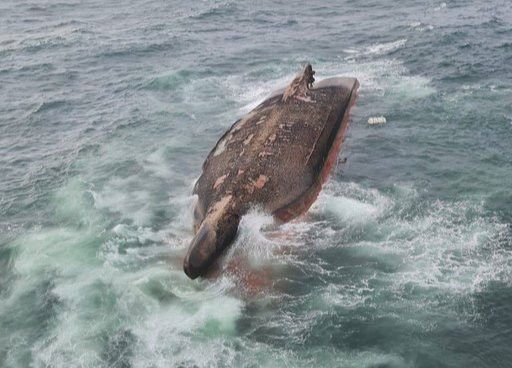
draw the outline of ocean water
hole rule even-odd
[[[511,367],[512,357],[512,6],[509,0],[355,1],[259,2],[197,1],[2,0],[0,8],[0,367],[345,367],[392,368],[417,367]],[[226,270],[215,279],[190,281],[182,271],[181,261],[193,235],[191,227],[192,186],[200,174],[202,162],[221,134],[273,90],[287,84],[305,62],[312,62],[317,79],[338,75],[356,76],[362,84],[350,127],[337,167],[311,210],[303,218],[276,228],[269,216],[255,209],[243,219],[238,237],[225,260]],[[369,126],[368,119],[383,116],[388,123]]]

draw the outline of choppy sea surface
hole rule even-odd
[[[2,0],[0,8],[0,367],[9,367],[461,367],[510,367],[512,358],[512,6],[509,0],[400,1],[314,1],[300,2],[154,1]],[[305,62],[312,62],[318,79],[337,75],[356,76],[362,85],[350,128],[337,167],[308,215],[277,228],[268,215],[254,210],[243,219],[238,237],[225,262],[243,265],[214,279],[190,281],[182,271],[181,260],[193,235],[191,227],[192,185],[201,173],[201,163],[222,133],[272,91],[288,83]],[[386,117],[385,126],[368,125],[368,118]]]

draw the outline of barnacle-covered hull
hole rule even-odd
[[[308,66],[302,75],[298,76],[286,90],[277,92],[235,123],[220,139],[205,161],[202,174],[195,185],[194,192],[199,197],[194,212],[194,226],[196,235],[185,258],[184,269],[189,277],[194,278],[205,273],[211,264],[234,239],[241,216],[251,207],[258,206],[282,221],[288,221],[306,211],[314,201],[335,162],[349,122],[349,111],[355,100],[358,84],[355,78],[328,78],[311,87],[313,70]]]

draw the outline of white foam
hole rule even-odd
[[[129,347],[135,349],[134,366],[167,366],[177,360],[194,360],[204,367],[219,357],[214,354],[194,355],[190,343],[190,337],[212,339],[218,336],[224,339],[235,333],[235,324],[241,313],[244,303],[226,292],[233,286],[229,278],[222,278],[213,283],[207,282],[198,284],[190,282],[179,268],[174,270],[165,262],[154,260],[146,267],[144,253],[151,249],[142,247],[136,248],[134,253],[120,253],[116,247],[104,247],[103,253],[115,253],[117,262],[101,262],[104,256],[96,257],[96,231],[86,232],[60,229],[21,239],[14,245],[20,249],[13,268],[20,278],[8,304],[2,301],[0,309],[16,303],[27,291],[38,287],[39,283],[52,273],[54,286],[49,292],[58,297],[60,304],[58,317],[53,321],[47,336],[33,347],[33,357],[38,364],[63,366],[78,365],[91,367],[102,365],[103,342],[97,339],[97,334],[108,331],[110,336],[121,330],[127,330],[136,337],[136,345]],[[140,232],[123,225],[117,225],[112,232],[125,238],[140,237]],[[151,293],[155,286],[150,285],[159,285],[162,295],[171,298],[171,303],[161,303]],[[165,259],[165,250],[159,250],[160,254],[155,254],[160,260]]]
[[[362,222],[368,221],[368,219],[376,217],[379,211],[377,207],[370,204],[359,201],[349,198],[327,196],[322,196],[322,201],[324,205],[324,212],[331,213],[338,217],[341,221]]]
[[[500,281],[512,285],[512,251],[498,245],[509,235],[507,225],[486,217],[481,206],[466,202],[430,202],[420,213],[412,213],[409,206],[421,200],[414,187],[401,185],[388,194],[356,183],[341,183],[330,180],[308,216],[275,229],[271,216],[254,210],[243,218],[238,239],[234,247],[256,260],[251,266],[260,268],[280,262],[292,265],[311,277],[324,281],[300,298],[309,307],[290,316],[278,309],[275,314],[261,319],[259,326],[285,331],[285,337],[299,341],[328,313],[379,304],[375,317],[397,319],[423,331],[433,328],[429,321],[431,307],[437,312],[450,313],[449,304],[486,287],[489,282]],[[21,238],[13,245],[18,251],[12,267],[19,277],[8,300],[1,300],[1,313],[18,306],[25,292],[40,287],[41,280],[50,278],[54,284],[49,292],[59,299],[59,312],[49,326],[48,335],[36,343],[32,351],[36,364],[97,366],[102,364],[103,342],[97,340],[98,332],[112,336],[125,330],[135,337],[128,343],[133,352],[129,362],[135,367],[159,367],[187,364],[203,367],[218,364],[232,365],[261,354],[265,356],[276,353],[271,346],[257,344],[243,336],[238,336],[237,324],[244,312],[245,301],[232,291],[237,288],[236,275],[225,274],[215,281],[189,281],[180,269],[184,247],[174,235],[166,241],[166,231],[154,231],[147,227],[122,224],[113,227],[110,233],[101,233],[102,224],[96,220],[90,227],[44,230]],[[328,262],[337,263],[336,256],[326,260],[314,254],[321,248],[343,248],[354,259],[357,277],[345,277],[341,283],[332,283],[332,279],[344,271],[342,266],[330,270]],[[355,366],[391,362],[400,366],[403,362],[393,356],[363,352],[356,355],[338,356],[336,361]],[[92,203],[84,201],[72,211],[95,214]],[[175,204],[185,212],[193,197],[175,197]],[[67,188],[72,197],[86,189],[78,184],[76,191]],[[278,358],[261,361],[263,366],[281,362]],[[284,246],[294,247],[292,252],[275,252]],[[300,357],[292,355],[281,361],[300,361]],[[183,233],[185,243],[192,237],[189,229]],[[435,303],[441,295],[448,309]],[[413,299],[406,291],[412,288],[418,290]],[[125,249],[133,241],[144,245]],[[282,291],[275,291],[279,303]],[[260,300],[268,299],[268,295],[259,295]]]
[[[160,305],[149,313],[145,314],[134,327],[132,331],[137,338],[136,352],[133,362],[134,367],[144,367],[149,366],[164,367],[182,362],[190,362],[198,366],[207,366],[220,358],[215,352],[218,343],[227,339],[235,333],[236,329],[235,324],[241,313],[243,304],[240,300],[226,295],[226,288],[233,287],[227,278],[223,278],[201,290],[186,288],[184,283],[170,284],[172,292],[181,298],[174,303],[167,305]],[[202,351],[198,354],[198,348]]]
[[[441,3],[433,9],[435,10],[433,11],[439,11],[447,7],[447,4],[444,2]]]
[[[242,256],[246,258],[251,265],[263,264],[269,261],[273,256],[274,252],[279,245],[279,243],[270,239],[265,235],[264,231],[274,224],[274,219],[270,215],[258,210],[254,210],[242,217],[236,241],[229,253],[228,259],[236,253],[236,256]]]
[[[389,89],[392,94],[392,99],[395,101],[404,101],[424,98],[433,94],[437,91],[435,89],[431,84],[431,80],[428,78],[420,76],[403,76],[392,81],[389,86]]]
[[[412,22],[408,24],[408,25],[411,30],[418,31],[418,32],[429,31],[433,29],[434,28],[433,25],[421,23],[422,22]]]
[[[364,304],[367,301],[371,299],[371,295],[375,292],[374,288],[370,287],[368,283],[368,279],[363,279],[361,284],[357,285],[349,283],[336,285],[332,284],[328,285],[324,290],[321,297],[326,304],[330,306],[335,306],[342,307],[346,309],[352,309]]]
[[[380,194],[376,191],[366,191],[359,186],[353,183],[347,184],[342,184],[333,182],[329,182],[328,184],[320,194],[318,200],[313,206],[312,211],[329,215],[333,215],[342,222],[348,223],[359,224],[374,220],[386,211],[390,204],[390,199]]]
[[[411,100],[426,98],[436,92],[435,88],[431,85],[431,79],[423,76],[415,75],[410,75],[409,70],[405,67],[401,61],[393,59],[387,59],[367,60],[363,52],[339,63],[326,64],[317,66],[316,69],[322,71],[326,78],[340,76],[348,76],[357,78],[360,84],[359,93],[360,98],[375,97],[379,99],[379,106],[384,107],[391,106],[404,103]],[[382,114],[386,111],[378,111]]]
[[[246,76],[232,76],[226,79],[224,83],[224,88],[228,91],[229,95],[242,105],[239,109],[239,114],[244,114],[249,112],[271,95],[274,91],[284,87],[295,77],[296,73],[285,73],[287,74],[273,78],[262,80],[255,80]]]
[[[359,51],[355,49],[343,49],[342,51],[348,54],[355,54],[359,53]]]
[[[172,178],[175,174],[171,169],[171,165],[166,161],[165,154],[165,146],[164,148],[160,148],[151,153],[145,158],[144,163],[144,169],[149,172],[158,177],[165,179]],[[169,146],[178,147],[184,142],[180,136],[181,144],[177,137],[171,137],[170,142],[168,142]]]
[[[400,220],[390,219],[383,223],[381,229],[393,229],[390,236],[375,244],[375,246],[401,256],[407,266],[397,273],[390,275],[397,288],[401,285],[413,283],[428,289],[434,288],[447,293],[471,293],[485,286],[487,281],[499,279],[510,284],[510,272],[504,272],[504,265],[512,262],[512,253],[506,249],[498,248],[489,253],[489,247],[496,247],[498,243],[489,240],[506,236],[507,226],[496,222],[477,218],[467,221],[468,212],[479,212],[483,210],[472,204],[464,202],[451,204],[438,201],[423,215],[407,220]],[[390,221],[389,225],[385,224]]]
[[[405,37],[404,39],[400,39],[395,41],[385,43],[375,44],[367,47],[366,49],[366,53],[369,54],[376,54],[380,55],[392,52],[405,46],[407,40]]]
[[[138,226],[149,224],[151,214],[149,205],[150,201],[150,192],[143,189],[137,189],[129,190],[130,186],[138,182],[137,177],[129,177],[127,178],[113,178],[107,183],[101,191],[93,192],[94,196],[94,201],[96,209],[104,209],[112,212],[116,212],[122,214],[124,218],[132,220]]]

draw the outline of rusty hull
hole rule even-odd
[[[252,207],[257,206],[272,214],[281,221],[288,221],[307,211],[316,198],[336,159],[349,123],[349,110],[354,103],[359,84],[355,78],[328,78],[312,85],[314,72],[308,64],[303,73],[299,74],[285,90],[277,91],[253,110],[237,121],[220,139],[203,164],[203,171],[195,186],[194,191],[198,198],[194,211],[194,228],[196,233],[184,261],[184,271],[191,279],[205,274],[210,266],[234,240],[241,217]]]

